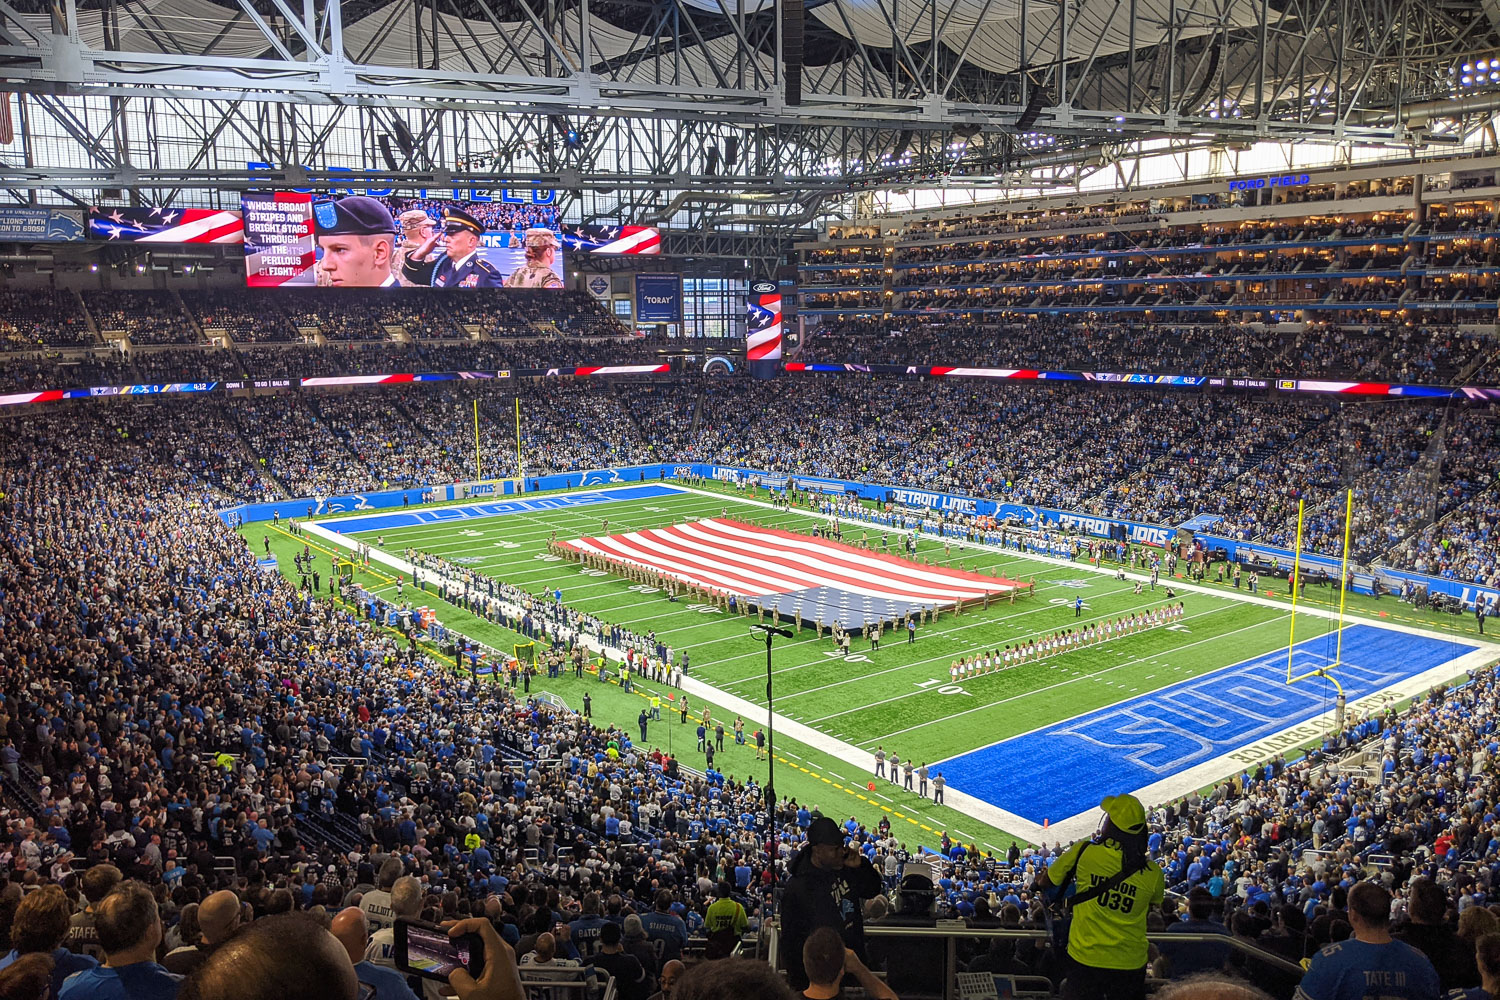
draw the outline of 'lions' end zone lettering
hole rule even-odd
[[[1143,788],[1202,763],[1228,756],[1247,764],[1262,762],[1270,754],[1320,737],[1321,729],[1310,721],[1333,709],[1334,688],[1329,681],[1315,676],[1293,685],[1286,684],[1287,654],[1283,649],[950,759],[942,764],[951,786],[1037,823],[1071,817],[1095,807],[1104,795]],[[1359,624],[1344,629],[1343,661],[1336,673],[1351,705],[1474,651],[1473,645]],[[1331,665],[1334,651],[1330,635],[1296,644],[1293,667],[1301,674]],[[1070,777],[1066,782],[1018,783],[1012,779],[1041,760]]]

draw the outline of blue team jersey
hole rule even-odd
[[[1295,994],[1295,1000],[1437,1000],[1441,995],[1440,980],[1431,962],[1418,950],[1398,940],[1376,945],[1351,939],[1325,947],[1314,957]]]
[[[182,978],[168,973],[166,969],[153,962],[142,962],[115,968],[99,967],[74,974],[67,980],[59,994],[60,1000],[175,1000]]]
[[[358,981],[375,988],[375,997],[379,1000],[417,1000],[416,996],[408,984],[404,976],[392,969],[375,965],[368,961],[362,961],[354,966]]]

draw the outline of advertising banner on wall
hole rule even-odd
[[[682,280],[680,274],[647,273],[635,275],[636,304],[636,324],[677,323],[682,321]]]
[[[80,212],[61,209],[24,206],[0,206],[0,241],[15,242],[72,242],[84,239],[84,229]]]

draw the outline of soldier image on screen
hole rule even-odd
[[[313,218],[319,255],[315,272],[316,284],[338,287],[389,287],[399,283],[392,271],[393,250],[395,242],[395,222],[388,208],[377,199],[365,196],[350,196],[340,200],[315,202],[313,206]]]
[[[523,239],[525,262],[505,280],[505,286],[515,288],[538,288],[555,289],[563,287],[563,283],[552,268],[559,245],[555,232],[544,228],[530,228],[525,231]]]
[[[480,255],[480,236],[486,231],[484,224],[460,209],[445,209],[443,215],[443,234],[435,234],[409,253],[402,274],[415,284],[429,284],[433,287],[502,288],[502,274]],[[443,242],[444,255],[437,259],[434,267],[428,260],[440,238]]]
[[[431,284],[431,271],[436,265],[435,259],[413,263],[414,268],[426,267],[426,280],[414,281],[408,278],[405,273],[409,256],[437,233],[437,223],[423,209],[413,209],[402,213],[397,219],[401,230],[401,239],[394,252],[393,272],[398,275],[401,285],[408,287]]]

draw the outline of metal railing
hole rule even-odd
[[[867,939],[918,939],[941,943],[943,959],[942,987],[927,992],[941,995],[944,1000],[956,1000],[956,977],[962,970],[958,963],[957,946],[959,941],[1007,939],[1019,941],[1047,940],[1047,931],[1038,929],[976,928],[953,921],[940,921],[934,926],[919,927],[884,925],[878,922],[866,923],[864,930]],[[1145,935],[1149,943],[1179,945],[1205,943],[1217,944],[1277,970],[1299,978],[1304,972],[1300,964],[1233,935],[1156,932]],[[1060,985],[1037,975],[1021,974],[1016,976],[1019,995],[1041,996],[1054,995]],[[768,961],[778,970],[782,968],[779,924],[771,923],[766,929]],[[1046,992],[1039,988],[1044,981],[1047,985]]]
[[[613,975],[600,976],[592,966],[561,969],[542,975],[537,974],[538,970],[521,965],[518,970],[525,995],[533,1000],[617,1000],[618,992]]]

